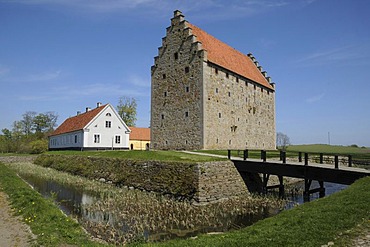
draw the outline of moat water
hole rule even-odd
[[[57,203],[61,210],[68,215],[72,215],[82,221],[87,221],[95,223],[111,224],[125,232],[130,226],[118,221],[113,212],[107,211],[96,211],[89,209],[89,205],[99,200],[98,196],[91,193],[87,193],[72,186],[65,185],[49,180],[45,180],[38,177],[26,176],[22,178],[29,183],[33,188],[45,197],[53,198]],[[151,232],[144,229],[143,235],[145,239],[149,239],[153,241],[165,240],[180,237],[188,237],[195,236],[200,233],[215,232],[223,232],[233,229],[237,229],[248,226],[262,219],[278,214],[282,210],[274,208],[267,209],[266,208],[258,213],[232,216],[225,214],[226,219],[220,219],[221,222],[225,220],[225,224],[217,227],[201,226],[194,226],[194,230],[183,230],[179,229],[175,230],[172,229],[166,232]],[[298,182],[295,186],[297,192],[290,195],[286,195],[287,202],[286,209],[294,207],[295,205],[304,203],[304,200],[301,189],[305,187],[303,182]],[[325,183],[326,196],[346,188],[348,186],[330,183]],[[320,197],[317,193],[310,195],[310,200],[314,200]],[[319,186],[313,182],[312,187]],[[230,225],[230,219],[232,222]]]

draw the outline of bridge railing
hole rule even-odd
[[[228,159],[232,159],[232,153],[238,157],[244,160],[248,159],[251,153],[253,153],[254,158],[257,158],[255,153],[259,152],[259,158],[264,162],[266,162],[268,157],[271,158],[278,158],[283,163],[287,163],[287,158],[292,161],[298,162],[302,162],[306,165],[309,165],[310,162],[320,164],[334,164],[335,168],[338,169],[340,165],[344,165],[349,167],[353,167],[352,166],[354,162],[352,155],[342,155],[323,153],[316,153],[284,151],[276,152],[278,151],[256,150],[247,149],[241,150],[234,150],[228,149]],[[364,164],[369,164],[369,162]]]

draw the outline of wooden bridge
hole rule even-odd
[[[370,170],[352,167],[352,156],[346,156],[346,165],[339,165],[339,156],[334,156],[334,165],[324,164],[324,154],[320,154],[316,156],[319,163],[309,163],[309,154],[304,152],[304,161],[302,158],[302,153],[299,153],[297,162],[292,161],[286,162],[286,152],[280,152],[280,160],[268,161],[266,151],[261,150],[261,159],[248,159],[248,150],[242,150],[243,156],[241,157],[231,157],[231,150],[228,150],[228,157],[235,165],[235,166],[245,181],[253,174],[257,173],[262,174],[262,192],[266,193],[270,189],[279,189],[279,193],[282,197],[284,194],[284,188],[283,177],[292,177],[304,179],[305,185],[304,196],[306,200],[309,200],[309,195],[313,193],[319,192],[322,198],[325,194],[324,182],[328,182],[349,185],[358,179],[370,175]],[[279,185],[268,186],[268,182],[270,175],[276,175],[279,179]],[[311,189],[311,185],[312,181],[318,181],[320,186],[321,187]]]

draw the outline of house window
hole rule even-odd
[[[100,143],[100,135],[99,134],[95,134],[94,137],[94,143]]]
[[[178,58],[178,53],[176,53],[178,52],[174,53],[174,57],[176,61]]]
[[[185,73],[189,73],[190,69],[189,67],[185,67]]]
[[[121,142],[121,136],[117,135],[119,136],[115,136],[115,142],[116,144],[120,144]]]
[[[111,128],[111,121],[106,121],[106,125],[105,123],[106,128]]]
[[[76,144],[78,140],[78,136],[76,134],[74,137],[74,141]]]

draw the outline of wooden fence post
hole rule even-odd
[[[335,155],[335,169],[338,169],[339,167],[339,162],[338,155]]]
[[[298,156],[299,162],[302,162],[302,152],[299,152],[299,158]]]
[[[352,155],[348,155],[348,166],[351,167],[352,167]]]
[[[266,162],[266,151],[265,150],[261,150],[261,159],[264,161],[262,162]]]
[[[304,159],[305,164],[303,164],[307,166],[308,164],[308,153],[305,153],[304,155],[305,159],[304,157],[305,161]]]
[[[323,153],[320,153],[320,164],[323,164]]]
[[[284,150],[282,153],[282,161],[284,165],[286,162],[286,153]]]
[[[244,151],[243,158],[245,161],[248,157],[248,149],[246,149]]]

